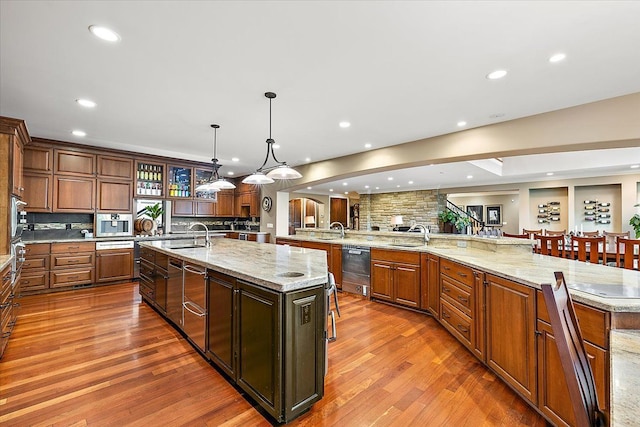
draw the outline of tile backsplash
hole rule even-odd
[[[26,241],[33,240],[75,239],[84,237],[82,230],[93,232],[93,228],[94,218],[93,214],[41,213],[28,213],[26,216],[27,223],[24,228],[22,235],[22,239]]]

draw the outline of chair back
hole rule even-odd
[[[633,239],[618,237],[616,245],[616,265],[625,269],[640,270],[640,239]]]
[[[584,231],[580,234],[582,234],[582,237],[598,237],[600,236],[599,231],[595,230],[597,231]]]
[[[546,230],[545,233],[548,236],[553,236],[564,235],[566,234],[566,230]]]
[[[565,258],[564,239],[564,235],[550,236],[537,234],[534,237],[538,243],[539,254]]]
[[[555,272],[556,285],[542,283],[541,287],[548,313],[569,392],[570,399],[575,417],[577,426],[605,426],[604,416],[599,407],[593,374],[583,342],[581,331],[576,317],[572,301],[562,272]]]
[[[571,248],[572,258],[576,259],[575,253],[577,249],[577,260],[585,262],[598,263],[602,260],[605,264],[606,256],[606,239],[604,236],[600,237],[583,237],[573,236],[571,239],[572,244]]]
[[[519,238],[524,239],[529,239],[531,238],[529,234],[527,233],[522,234],[518,234],[502,233],[503,237]]]
[[[607,240],[607,244],[610,246],[608,247],[614,249],[612,248],[616,247],[617,239],[620,238],[630,238],[630,233],[629,231],[622,233],[606,232],[606,230],[603,234]]]
[[[524,234],[528,234],[530,239],[534,239],[534,235],[537,234],[542,234],[542,229],[532,230],[524,229],[524,227],[522,233]]]

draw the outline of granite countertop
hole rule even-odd
[[[213,239],[210,247],[185,247],[184,242],[172,241],[142,241],[141,246],[149,247],[168,254],[176,258],[215,270],[279,292],[287,292],[325,284],[327,280],[327,271],[326,253],[322,251],[231,239]]]
[[[183,240],[193,238],[195,236],[201,237],[205,236],[205,231],[194,231],[196,232],[167,234],[152,236],[122,236],[100,237],[87,238],[67,239],[55,239],[33,240],[23,240],[23,243],[27,244],[48,243],[82,242],[86,241],[89,242],[126,241],[134,240],[140,242],[147,241],[170,240]],[[226,232],[224,231],[213,231],[208,234],[211,236],[224,236]]]
[[[611,427],[638,426],[638,410],[640,403],[640,330],[612,330],[610,335],[611,357],[611,418],[610,423]]]
[[[13,259],[13,256],[11,255],[0,255],[0,271],[7,267],[9,265],[10,265]]]
[[[619,268],[536,254],[532,253],[529,240],[508,238],[492,238],[458,235],[431,234],[429,243],[425,246],[423,235],[407,236],[415,233],[383,232],[348,232],[344,239],[339,238],[339,231],[331,230],[318,230],[313,237],[305,235],[282,236],[281,238],[293,240],[321,242],[335,244],[351,244],[395,250],[414,251],[434,254],[489,273],[539,289],[542,283],[551,283],[554,279],[554,271],[562,271],[569,287],[573,300],[612,312],[640,312],[640,272]],[[601,290],[606,290],[624,297],[602,297]],[[366,236],[375,235],[377,240],[366,240]],[[399,246],[401,240],[406,241],[406,246]]]

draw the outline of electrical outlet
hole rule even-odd
[[[65,225],[66,229],[66,230],[70,230],[72,229],[72,225],[68,223],[68,224]]]
[[[301,320],[301,324],[303,325],[311,322],[311,304],[306,304],[302,306],[301,307],[302,313]]]

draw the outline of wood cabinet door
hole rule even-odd
[[[524,397],[533,403],[537,404],[537,392],[535,334],[536,323],[535,308],[535,289],[504,279],[486,273],[487,286],[486,291],[486,350],[487,364],[500,375],[503,380],[508,383]]]
[[[280,355],[281,347],[282,315],[281,294],[237,280],[239,292],[237,302],[238,330],[238,348],[237,385],[260,404],[274,418],[279,419],[282,406],[282,361]]]
[[[92,154],[80,152],[62,150],[54,149],[54,173],[62,175],[94,176],[96,168],[96,156]]]
[[[211,217],[216,216],[216,203],[211,202],[207,202],[195,201],[195,216]]]
[[[393,264],[380,261],[371,261],[371,293],[372,297],[393,302]]]
[[[348,226],[347,222],[348,210],[347,199],[342,198],[338,198],[332,197],[330,200],[330,222],[340,222],[344,227]]]
[[[132,182],[120,181],[110,181],[98,180],[97,184],[98,186],[98,196],[97,210],[103,212],[117,212],[124,213],[132,211]]]
[[[428,299],[426,308],[437,318],[439,318],[440,296],[440,272],[439,257],[429,254],[428,257],[428,279],[427,283],[428,289]]]
[[[96,275],[97,282],[106,282],[120,280],[127,280],[133,278],[133,264],[134,260],[133,249],[118,249],[114,250],[106,250],[96,251]]]
[[[253,217],[259,217],[261,214],[261,204],[260,191],[252,191],[250,194],[250,216]]]
[[[481,360],[486,362],[485,355],[485,338],[486,334],[485,329],[486,324],[485,323],[485,273],[480,271],[474,270],[473,273],[474,282],[472,291],[473,293],[473,306],[472,311],[473,315],[472,322],[472,341],[474,354]]]
[[[221,191],[217,193],[216,212],[216,216],[223,217],[234,217],[234,195],[233,191]]]
[[[194,208],[192,200],[172,200],[172,214],[175,216],[194,216]]]
[[[123,179],[133,181],[133,169],[134,161],[132,158],[128,158],[112,156],[98,155],[97,160],[97,176],[110,179]]]
[[[24,186],[25,190],[23,194],[23,198],[26,203],[25,210],[28,212],[52,212],[52,203],[53,175],[43,175],[26,173],[24,176]]]
[[[331,261],[330,272],[334,274],[336,285],[338,289],[342,289],[342,245],[331,244]]]
[[[393,287],[394,302],[411,307],[418,308],[420,303],[420,270],[419,266],[406,264],[394,264]]]
[[[216,272],[208,271],[208,286],[209,290],[208,297],[209,302],[208,311],[208,329],[207,354],[215,364],[221,368],[225,373],[235,380],[236,374],[235,341],[236,334],[234,327],[235,323],[234,308],[235,304],[234,299],[234,290],[236,286],[236,278]]]
[[[91,179],[78,177],[54,176],[53,207],[53,212],[78,212],[93,213],[95,209],[95,195],[96,179]]]
[[[34,146],[27,145],[24,150],[23,168],[24,172],[30,172],[50,174],[53,172],[53,148]]]
[[[23,166],[24,148],[22,143],[18,138],[14,138],[13,144],[12,161],[12,194],[22,198],[24,190],[23,175]]]

